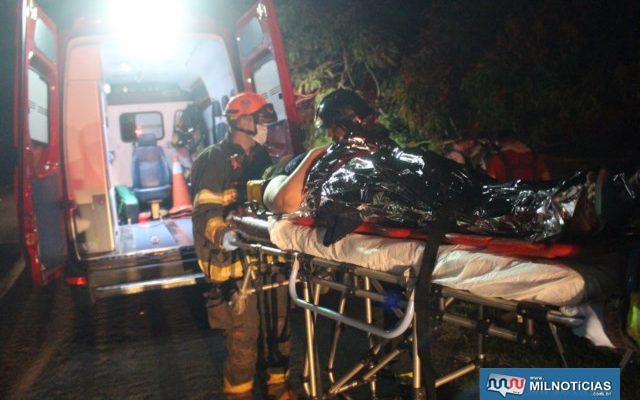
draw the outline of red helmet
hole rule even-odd
[[[231,125],[234,122],[241,116],[256,116],[261,115],[271,122],[276,119],[275,112],[272,105],[265,100],[264,97],[256,93],[250,92],[243,92],[231,98],[228,103],[225,109],[224,114]]]

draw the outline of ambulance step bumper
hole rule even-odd
[[[149,280],[93,287],[96,298],[102,298],[121,295],[135,294],[150,290],[165,289],[194,285],[205,278],[203,272],[194,272],[183,275]]]

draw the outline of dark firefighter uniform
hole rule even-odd
[[[238,251],[225,251],[222,246],[223,235],[230,230],[224,219],[230,212],[239,208],[246,200],[246,181],[253,179],[259,179],[265,169],[272,164],[265,147],[258,145],[253,146],[251,156],[246,155],[242,147],[234,143],[227,137],[221,142],[205,149],[194,162],[192,172],[192,192],[194,196],[193,219],[193,236],[200,268],[213,284],[207,303],[208,318],[211,328],[224,329],[227,354],[224,364],[224,392],[232,399],[234,394],[242,394],[252,391],[258,353],[257,344],[260,331],[260,316],[257,296],[251,295],[246,298],[246,307],[240,310],[229,302],[237,295],[243,273]],[[269,370],[268,383],[285,383],[289,352],[288,333],[283,333],[281,343],[276,344],[276,349],[270,351],[265,361],[276,368]],[[284,305],[278,304],[275,310],[277,314],[281,333],[286,325],[286,309]]]

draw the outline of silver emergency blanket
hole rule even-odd
[[[459,232],[520,238],[532,241],[554,241],[560,238],[587,236],[601,228],[594,204],[598,171],[577,173],[569,179],[535,183],[520,181],[498,184],[489,177],[431,152],[417,149],[402,149],[383,132],[351,132],[341,142],[332,144],[325,155],[316,162],[309,173],[306,185],[306,196],[301,209],[302,214],[313,217],[328,228],[324,243],[329,245],[353,230],[363,222],[427,231],[436,211],[447,205],[455,213],[455,230]]]

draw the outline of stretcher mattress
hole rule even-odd
[[[527,301],[558,306],[577,306],[619,287],[619,271],[623,270],[621,258],[610,254],[579,261],[564,261],[517,257],[487,253],[479,248],[461,245],[443,245],[439,247],[438,259],[433,275],[433,283],[456,289],[466,290],[478,296],[497,297],[515,301]],[[298,225],[287,219],[271,219],[269,223],[270,241],[283,250],[292,250],[334,261],[346,263],[389,273],[400,274],[412,267],[416,268],[420,264],[424,244],[420,241],[355,234],[351,234],[329,247],[323,245],[324,228]]]

